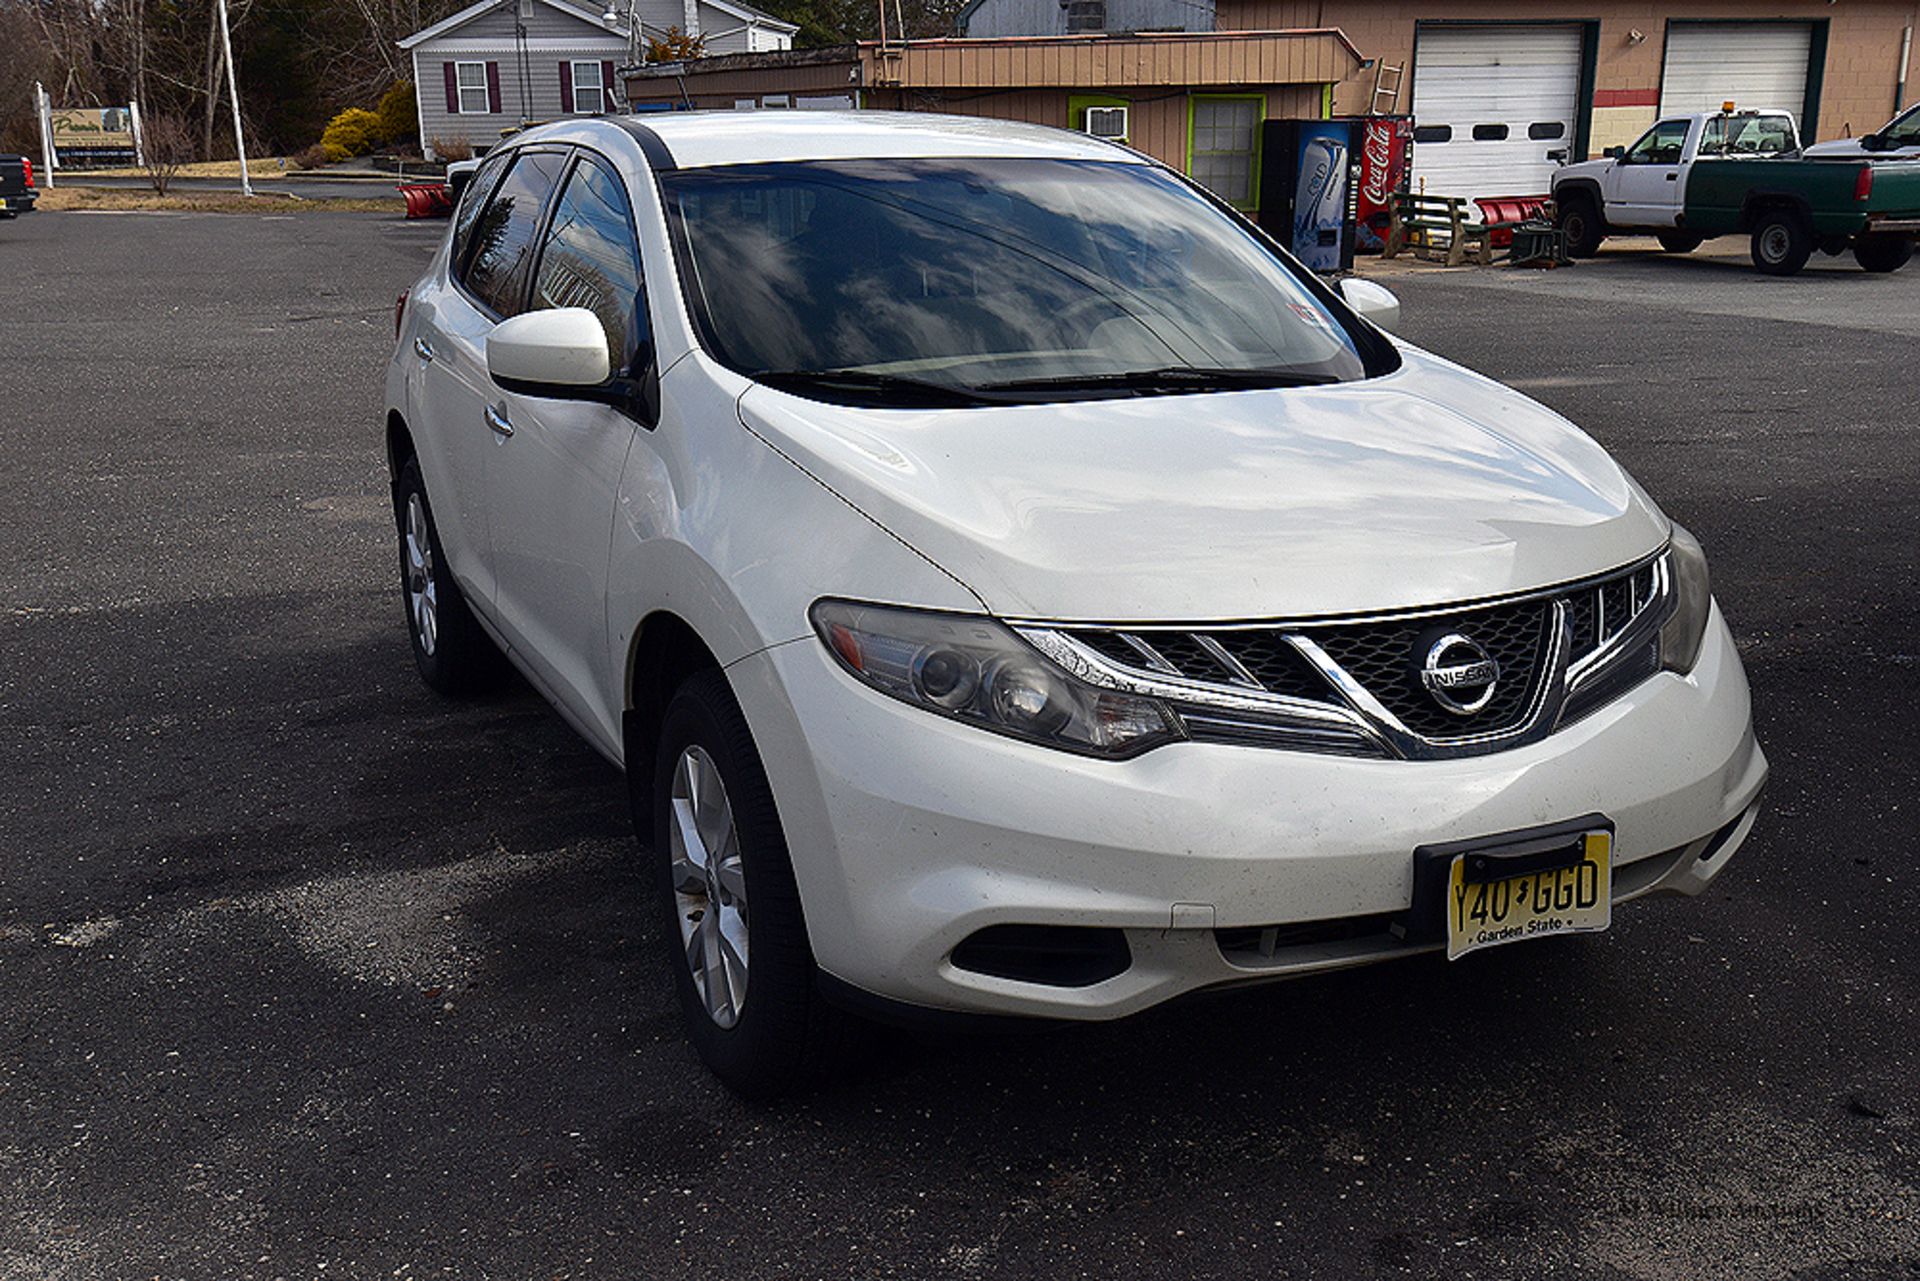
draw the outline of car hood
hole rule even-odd
[[[1006,617],[1095,621],[1193,621],[1342,614],[1451,603],[1555,584],[1625,564],[1658,548],[1669,534],[1667,519],[1604,450],[1559,416],[1510,389],[1419,351],[1408,350],[1402,369],[1381,378],[1325,387],[930,411],[837,407],[755,385],[738,402],[743,424],[871,518],[968,586],[991,612]]]
[[[1599,159],[1563,165],[1554,171],[1552,182],[1556,186],[1569,178],[1600,178],[1615,162],[1610,159]]]

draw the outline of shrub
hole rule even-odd
[[[381,118],[373,112],[360,108],[347,108],[335,116],[327,125],[322,135],[321,146],[328,161],[335,162],[370,153],[380,144]]]
[[[324,145],[316,143],[303,149],[288,158],[292,167],[299,170],[311,170],[320,168],[329,162]]]
[[[429,140],[429,148],[435,157],[442,161],[453,162],[471,159],[474,153],[471,144],[463,139],[448,139],[435,136]]]
[[[380,121],[382,144],[392,144],[415,139],[418,135],[418,121],[413,84],[406,79],[394,83],[381,97],[375,109]]]
[[[191,132],[183,119],[167,113],[155,112],[146,117],[141,132],[141,142],[146,172],[155,192],[165,196],[172,180],[180,168],[192,158],[193,144]]]
[[[672,62],[694,60],[704,56],[704,35],[689,35],[676,24],[668,28],[662,38],[649,39],[646,57],[648,63]]]

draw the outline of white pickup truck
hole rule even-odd
[[[1553,175],[1552,188],[1569,253],[1576,257],[1592,256],[1608,233],[1655,234],[1668,252],[1685,253],[1697,247],[1707,236],[1684,226],[1688,171],[1695,162],[1729,158],[1750,159],[1782,155],[1800,149],[1795,119],[1786,111],[1754,110],[1731,112],[1723,110],[1662,118],[1630,146],[1607,148],[1603,159],[1563,166]]]

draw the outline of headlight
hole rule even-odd
[[[1182,736],[1171,712],[1157,699],[1092,687],[1067,674],[1005,627],[992,619],[823,600],[811,609],[812,624],[849,673],[885,694],[925,709],[1024,740],[1079,753],[1114,758],[1130,757]]]
[[[1685,674],[1693,670],[1701,650],[1712,604],[1708,567],[1702,546],[1687,530],[1675,523],[1672,533],[1669,563],[1675,599],[1674,612],[1661,628],[1660,641],[1662,664],[1666,669]]]

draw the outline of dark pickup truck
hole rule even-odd
[[[24,156],[15,154],[0,154],[0,217],[11,217],[18,213],[32,211],[38,194],[34,181],[32,162]]]

